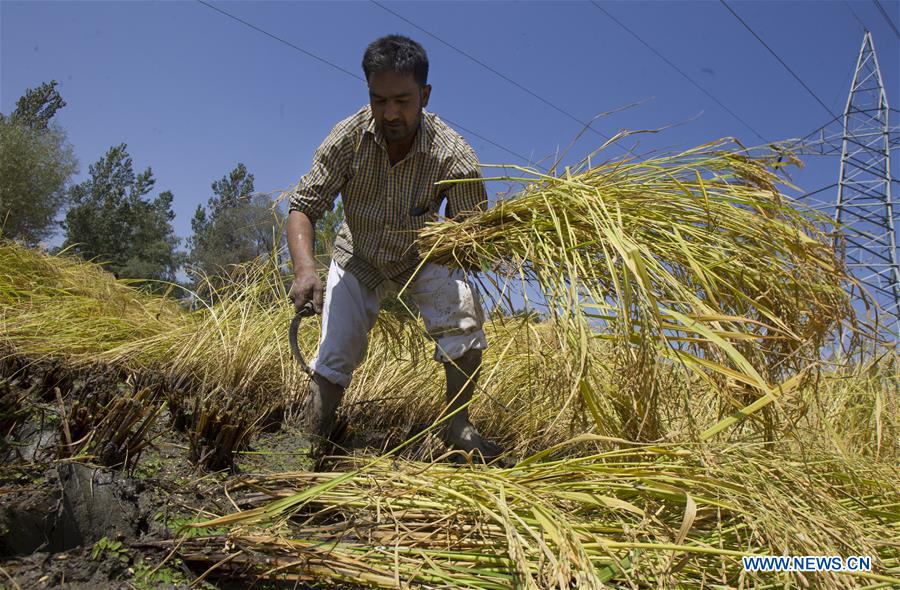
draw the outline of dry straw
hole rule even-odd
[[[516,275],[537,285],[559,332],[560,346],[579,361],[578,374],[586,380],[597,369],[620,390],[618,405],[629,438],[652,440],[661,435],[658,413],[660,369],[673,363],[690,370],[720,392],[723,409],[757,413],[786,392],[791,379],[812,363],[839,324],[856,331],[859,327],[843,284],[851,281],[812,212],[801,209],[778,190],[778,178],[769,168],[782,166],[783,153],[750,154],[718,141],[676,155],[643,160],[617,160],[554,177],[527,170],[528,178],[504,178],[532,182],[519,194],[461,222],[448,221],[431,225],[421,233],[421,249],[431,260],[468,267],[475,266]],[[589,343],[595,338],[609,339],[617,347],[614,367],[597,360]],[[597,421],[603,418],[593,402],[604,396],[583,382],[578,387]]]
[[[593,441],[612,450],[570,458],[563,446],[506,470],[389,461],[359,466],[357,471],[338,473],[291,473],[242,479],[228,491],[247,510],[197,525],[232,528],[222,553],[222,539],[194,540],[183,547],[182,556],[190,562],[210,564],[235,555],[226,571],[263,579],[294,581],[328,580],[361,583],[388,588],[419,584],[449,588],[738,587],[781,587],[802,582],[798,574],[751,574],[743,571],[740,556],[777,554],[870,555],[876,558],[873,572],[850,575],[818,574],[805,579],[818,588],[843,588],[900,583],[896,528],[899,521],[897,477],[889,467],[812,455],[807,462],[793,461],[750,445],[695,448],[635,445],[620,440],[597,438]]]
[[[419,321],[388,315],[380,319],[341,411],[352,425],[382,425],[381,457],[352,461],[338,472],[248,477],[230,491],[245,510],[214,521],[230,527],[229,538],[195,539],[181,546],[184,558],[242,575],[363,582],[387,588],[415,584],[456,588],[674,587],[782,587],[804,583],[829,588],[900,584],[898,515],[896,353],[864,360],[851,356],[822,361],[820,350],[838,325],[861,333],[841,281],[848,280],[818,220],[780,194],[769,155],[755,157],[718,143],[670,157],[612,162],[552,177],[533,174],[522,193],[460,223],[447,222],[427,227],[420,244],[430,259],[507,273],[539,286],[548,319],[502,319],[487,324],[490,343],[472,415],[481,428],[499,437],[519,463],[510,469],[482,469],[400,459],[440,454],[428,432],[409,438],[440,414],[442,379]],[[278,256],[244,267],[208,293],[194,311],[132,289],[88,264],[41,255],[5,242],[0,247],[0,346],[28,359],[53,358],[77,368],[100,363],[165,381],[170,410],[187,414],[197,456],[226,457],[250,438],[273,410],[302,396],[306,381],[291,359],[284,333],[292,313]],[[740,569],[741,554],[871,554],[877,565],[869,575],[752,575]],[[312,321],[300,333],[304,354],[313,354],[319,327]]]
[[[197,525],[232,527],[223,553],[184,552],[185,559],[206,563],[229,559],[230,569],[288,581],[345,580],[392,588],[412,584],[457,588],[684,587],[780,587],[808,583],[824,589],[898,584],[898,477],[887,457],[896,458],[896,445],[884,442],[884,428],[896,432],[896,402],[883,405],[896,372],[895,360],[883,359],[849,381],[842,381],[842,370],[824,370],[818,354],[838,326],[861,331],[841,282],[849,280],[812,214],[796,208],[777,190],[770,157],[753,158],[714,144],[674,156],[639,162],[621,160],[557,178],[539,175],[522,193],[464,221],[433,224],[423,233],[421,248],[430,260],[513,275],[538,284],[551,320],[536,327],[521,321],[493,346],[484,371],[482,409],[520,400],[527,366],[508,353],[530,333],[568,374],[542,392],[561,409],[576,406],[594,420],[585,427],[601,434],[614,429],[628,439],[668,437],[680,443],[636,444],[622,438],[586,434],[528,457],[509,470],[456,468],[434,463],[405,463],[384,457],[358,463],[342,473],[300,473],[248,479],[244,511]],[[860,554],[879,556],[876,571],[857,575],[755,575],[742,571],[740,556],[758,554]],[[436,375],[413,376],[414,359],[385,363],[370,357],[360,374],[380,392],[419,390]],[[539,405],[530,422],[516,425],[538,439],[554,421]],[[843,420],[823,437],[822,426],[853,399],[856,421]],[[817,398],[826,382],[833,396],[826,405]],[[883,434],[861,434],[874,420]],[[726,436],[738,441],[727,446],[712,442]],[[774,402],[778,409],[759,419]]]

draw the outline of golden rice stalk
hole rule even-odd
[[[639,161],[630,158],[551,176],[523,169],[530,177],[505,179],[531,182],[520,193],[464,220],[430,224],[421,234],[419,248],[428,260],[515,276],[539,288],[548,313],[560,329],[559,343],[577,363],[576,372],[584,381],[578,386],[589,405],[599,396],[586,382],[598,368],[619,376],[620,416],[633,421],[626,434],[650,440],[659,436],[659,371],[666,364],[688,368],[718,389],[729,411],[759,412],[779,397],[779,389],[806,367],[839,324],[859,327],[842,282],[850,281],[813,212],[805,211],[778,190],[778,179],[768,167],[778,165],[774,154],[749,155],[720,141],[678,154]],[[588,343],[595,338],[608,339],[618,348],[614,368],[595,360]]]
[[[554,458],[564,447],[548,450],[508,470],[379,460],[342,473],[293,473],[246,477],[229,488],[229,495],[245,510],[195,525],[199,527],[230,527],[228,538],[193,539],[180,547],[184,559],[209,565],[229,557],[241,566],[231,574],[294,581],[359,581],[386,588],[425,584],[448,588],[563,588],[740,586],[791,587],[808,583],[818,588],[849,588],[868,583],[897,584],[899,572],[897,527],[900,523],[900,481],[893,466],[818,454],[799,462],[754,445],[688,448],[669,445],[636,445],[618,440],[593,437],[606,450],[580,457]],[[872,555],[873,572],[856,574],[753,574],[742,570],[742,555]]]
[[[235,281],[213,293],[214,301],[194,311],[183,310],[173,299],[149,295],[128,286],[91,264],[28,250],[10,242],[0,242],[0,262],[5,272],[0,273],[0,347],[33,360],[52,359],[74,369],[103,365],[128,375],[138,375],[166,388],[173,414],[185,414],[198,422],[192,425],[202,457],[219,457],[241,446],[262,418],[297,396],[303,376],[290,357],[285,334],[291,314],[279,269],[270,264],[251,264],[235,273]],[[208,428],[240,431],[239,435],[225,436]],[[209,449],[219,439],[222,448]],[[195,406],[204,411],[190,413]],[[75,444],[82,436],[66,442]]]

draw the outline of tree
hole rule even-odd
[[[19,98],[16,104],[16,108],[10,117],[10,122],[22,125],[38,131],[48,130],[50,120],[58,110],[64,107],[66,103],[56,89],[57,82],[54,80],[35,89],[27,89],[25,94]]]
[[[53,233],[56,228],[56,217],[67,202],[67,185],[77,170],[77,161],[64,131],[56,125],[51,125],[50,120],[65,103],[55,89],[56,82],[52,81],[36,89],[29,89],[17,102],[17,107],[9,117],[0,114],[0,232],[5,237],[19,240],[32,247]]]
[[[169,191],[162,192],[153,200],[143,198],[150,193],[156,182],[149,167],[143,172],[135,175],[132,159],[127,152],[127,144],[121,144],[109,149],[106,155],[89,167],[90,178],[72,189],[70,193],[72,205],[66,216],[64,225],[66,233],[64,247],[87,259],[94,259],[120,278],[147,279],[146,285],[155,291],[164,289],[154,281],[173,281],[181,260],[177,247],[179,242],[171,225],[174,215],[172,210],[173,194]]]
[[[191,223],[193,234],[189,242],[190,248],[189,260],[196,271],[208,276],[214,276],[228,271],[228,267],[270,255],[280,240],[281,215],[267,194],[254,194],[254,178],[243,163],[239,163],[230,173],[211,184],[213,195],[209,199],[206,207],[198,206]]]

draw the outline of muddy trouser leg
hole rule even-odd
[[[488,347],[483,328],[484,317],[482,305],[477,289],[468,281],[463,271],[429,263],[423,266],[410,286],[410,291],[424,320],[429,336],[436,341],[435,360],[444,363],[447,382],[447,414],[453,414],[444,430],[444,440],[449,446],[467,452],[475,452],[486,460],[496,458],[501,452],[499,447],[483,438],[469,421],[468,405],[476,388],[483,350]]]
[[[309,364],[314,373],[310,387],[309,410],[308,414],[310,434],[321,440],[327,440],[333,428],[337,409],[343,396],[344,391],[350,384],[353,372],[365,357],[368,341],[368,335],[376,320],[379,312],[380,295],[360,283],[353,274],[346,271],[332,259],[326,284],[318,354]]]

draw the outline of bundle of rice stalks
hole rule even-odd
[[[505,178],[532,182],[519,194],[461,222],[448,221],[429,225],[421,234],[420,249],[431,261],[499,272],[539,287],[549,314],[560,329],[560,346],[578,363],[577,372],[582,378],[600,370],[599,382],[614,380],[620,399],[615,403],[629,438],[654,439],[660,435],[658,372],[666,364],[688,368],[720,391],[723,414],[749,406],[744,413],[754,414],[777,398],[779,385],[805,368],[841,322],[858,328],[843,281],[851,281],[817,223],[827,221],[803,210],[778,190],[778,179],[768,168],[779,165],[778,153],[749,156],[745,150],[729,150],[723,141],[675,155],[645,160],[616,160],[553,177],[526,170],[533,178]],[[597,362],[588,344],[594,338],[609,339],[617,348],[614,365]],[[584,385],[580,387],[595,418],[601,414],[591,401],[601,397]]]
[[[64,256],[53,256],[25,248],[13,242],[0,240],[0,344],[31,359],[56,358],[83,365],[95,363],[97,354],[122,344],[164,331],[177,324],[183,314],[174,300],[163,297],[154,297],[132,288],[125,281],[118,281],[99,266]]]
[[[212,301],[191,312],[183,310],[174,299],[145,294],[112,277],[95,265],[28,250],[10,242],[0,242],[0,263],[6,272],[0,275],[0,341],[9,351],[31,358],[56,358],[81,367],[101,362],[134,373],[163,375],[169,383],[175,383],[184,388],[250,390],[284,393],[292,389],[301,371],[294,370],[284,332],[292,314],[277,260],[246,265],[231,283],[212,294]]]
[[[182,314],[182,321],[166,333],[158,333],[116,348],[102,355],[111,362],[163,371],[182,389],[198,386],[205,395],[214,389],[218,391],[253,392],[242,401],[255,407],[263,394],[263,403],[283,396],[289,399],[303,374],[291,359],[286,334],[293,310],[288,301],[279,260],[258,261],[233,270],[232,281],[213,291],[211,287],[207,290],[209,299],[194,311]]]
[[[221,573],[288,581],[345,581],[389,588],[418,584],[449,588],[764,587],[810,584],[818,588],[842,588],[900,583],[900,565],[896,531],[900,520],[897,472],[889,467],[821,455],[803,464],[746,444],[714,449],[632,445],[623,441],[595,438],[589,441],[607,449],[587,456],[553,459],[550,451],[507,470],[472,468],[382,460],[342,473],[289,473],[242,480],[228,492],[246,510],[195,526],[229,526],[232,532],[227,538],[195,538],[180,547],[185,561],[224,567]],[[873,571],[850,574],[759,574],[743,571],[742,555],[871,555]]]
[[[151,442],[150,431],[165,407],[158,394],[147,388],[125,386],[93,391],[76,399],[68,411],[62,406],[63,415],[60,428],[62,441],[61,452],[62,457],[76,457],[90,460],[109,467],[129,469],[136,464],[142,452]]]
[[[249,441],[259,430],[259,421],[263,416],[255,416],[244,411],[240,401],[234,397],[227,397],[220,401],[196,399],[191,421],[192,424],[188,433],[190,445],[189,450],[189,461],[203,465],[209,469],[216,471],[234,467],[233,458],[235,453],[246,448]]]
[[[201,455],[213,457],[232,451],[232,443],[210,455],[208,445],[217,440],[247,440],[262,419],[297,396],[301,374],[290,357],[285,332],[291,315],[277,261],[247,265],[228,285],[212,293],[212,301],[193,312],[183,310],[174,300],[137,291],[91,264],[31,251],[10,242],[0,242],[0,262],[6,272],[0,275],[0,345],[12,355],[63,363],[71,370],[101,365],[166,386],[173,415],[191,417],[190,429],[207,448]],[[238,429],[238,436],[213,434],[209,428]]]

